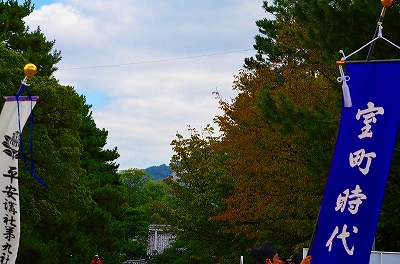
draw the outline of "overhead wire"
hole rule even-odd
[[[242,50],[232,51],[216,53],[211,54],[207,54],[192,56],[183,57],[167,59],[154,60],[148,61],[132,62],[128,63],[112,64],[103,65],[91,66],[80,67],[64,68],[58,69],[58,71],[73,70],[89,69],[100,68],[116,67],[133,65],[146,64],[174,61],[191,59],[198,58],[215,56],[228,54],[237,53],[253,50],[255,49],[244,49]]]

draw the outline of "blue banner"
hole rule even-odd
[[[400,114],[400,85],[399,80],[400,62],[387,62],[374,62],[346,63],[346,76],[351,96],[352,107],[342,107],[338,137],[326,185],[312,246],[311,245],[312,264],[347,263],[368,264],[378,221],[398,130]]]

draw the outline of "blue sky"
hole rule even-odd
[[[24,20],[33,29],[39,25],[48,40],[56,40],[55,49],[62,51],[62,61],[56,65],[60,68],[54,75],[62,85],[73,85],[78,93],[86,96],[88,103],[92,104],[93,116],[98,127],[104,128],[109,132],[107,148],[117,147],[121,156],[117,161],[120,165],[120,169],[139,168],[163,164],[168,164],[173,153],[170,144],[178,131],[188,138],[187,125],[200,129],[207,124],[212,124],[215,116],[221,113],[213,92],[218,90],[224,99],[229,100],[237,95],[232,89],[234,77],[242,67],[244,58],[255,55],[253,48],[254,36],[259,33],[254,21],[265,18],[266,14],[262,8],[262,0],[209,0],[195,1],[173,0],[84,0],[42,1],[32,0],[36,10]]]

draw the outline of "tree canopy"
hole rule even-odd
[[[17,0],[0,1],[0,42],[5,44],[5,45],[9,50],[13,50],[23,55],[26,60],[36,65],[38,71],[37,75],[42,76],[51,76],[53,72],[57,70],[56,65],[61,59],[61,52],[53,49],[55,42],[55,40],[48,41],[39,27],[32,31],[25,24],[23,18],[29,15],[34,9],[31,0],[25,0],[23,4],[20,5]]]
[[[340,49],[348,55],[372,39],[382,6],[371,0],[302,1],[288,0],[263,1],[265,11],[273,15],[273,19],[261,18],[255,23],[261,33],[255,37],[255,57],[245,59],[245,68],[239,71],[232,86],[238,95],[229,101],[223,100],[223,95],[216,93],[222,113],[213,120],[220,130],[216,133],[211,125],[200,131],[189,127],[190,136],[186,138],[178,134],[171,144],[174,154],[171,158],[170,167],[174,173],[162,181],[157,181],[145,171],[137,169],[118,171],[118,148],[105,149],[109,132],[97,127],[85,96],[77,94],[74,87],[61,85],[51,76],[61,58],[60,53],[52,50],[55,41],[47,41],[39,28],[31,33],[21,18],[30,14],[34,7],[29,0],[20,5],[15,0],[0,1],[0,95],[15,95],[23,75],[23,66],[30,61],[39,67],[39,75],[29,79],[29,91],[40,98],[34,110],[33,153],[29,152],[28,141],[24,141],[27,160],[34,160],[37,173],[52,190],[43,189],[24,169],[24,162],[20,162],[20,188],[22,231],[17,263],[86,263],[98,252],[106,263],[119,263],[127,258],[142,258],[146,253],[146,239],[149,223],[164,224],[178,237],[172,248],[153,258],[151,263],[230,263],[238,261],[241,255],[251,264],[250,248],[267,240],[273,242],[282,256],[289,256],[309,245],[319,209],[335,143],[339,121],[342,97],[340,84],[336,80],[338,70],[335,61],[341,58]],[[400,251],[399,194],[399,153],[395,151],[376,237],[376,250]],[[400,11],[398,3],[387,9],[384,21],[384,35],[393,42],[400,43],[400,37],[397,33]],[[377,42],[372,59],[397,58],[400,53],[387,43]],[[354,59],[365,59],[368,52],[368,48],[354,55]],[[29,131],[24,129],[23,138],[28,138]]]
[[[19,164],[20,171],[19,175],[21,214],[21,235],[17,263],[88,263],[95,253],[99,253],[105,263],[120,263],[128,257],[140,257],[146,255],[146,242],[144,238],[148,230],[148,215],[144,209],[129,207],[127,185],[121,181],[118,169],[119,165],[115,161],[119,156],[117,149],[105,149],[108,133],[105,129],[99,129],[92,116],[91,106],[86,104],[86,98],[75,91],[74,87],[61,85],[51,75],[56,69],[55,65],[61,58],[58,51],[52,51],[54,41],[47,41],[39,29],[30,33],[22,19],[31,13],[34,7],[29,0],[20,5],[15,1],[0,1],[1,40],[0,47],[0,94],[4,96],[16,94],[24,76],[23,67],[29,62],[34,63],[39,69],[37,76],[28,79],[28,89],[30,94],[40,96],[33,112],[34,118],[32,133],[32,153],[29,146],[29,127],[24,129],[22,136],[27,164],[34,162],[36,174],[49,186],[50,190],[45,189],[27,172],[22,159]]]
[[[255,37],[256,56],[245,59],[245,67],[236,77],[233,87],[239,94],[228,102],[217,93],[223,114],[214,118],[222,136],[204,141],[199,135],[186,139],[179,135],[172,143],[175,153],[170,165],[176,172],[176,178],[171,177],[165,181],[176,203],[166,208],[162,213],[174,229],[187,230],[177,234],[190,245],[187,250],[198,263],[207,263],[207,256],[196,255],[191,249],[197,247],[210,252],[213,247],[201,233],[189,236],[195,225],[195,230],[208,229],[217,226],[241,248],[231,246],[229,252],[221,250],[216,255],[223,264],[238,260],[238,254],[246,255],[252,247],[267,240],[273,242],[282,256],[288,256],[309,246],[316,221],[333,152],[339,123],[342,97],[340,84],[335,80],[339,73],[335,62],[341,59],[340,49],[347,55],[372,40],[382,7],[377,1],[311,1],[275,0],[272,4],[265,0],[263,7],[274,18],[256,21],[260,34]],[[398,194],[398,154],[396,150],[394,158],[376,237],[376,249],[383,250],[399,251],[397,214]],[[385,12],[383,35],[399,44],[398,27],[399,5],[395,4]],[[215,196],[220,206],[211,218],[204,211],[194,219],[182,213],[211,195]],[[372,54],[372,59],[385,59],[398,58],[400,52],[387,43],[378,40]],[[354,55],[353,59],[367,59],[368,48]],[[214,181],[204,183],[212,173]]]

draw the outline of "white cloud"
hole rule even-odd
[[[33,29],[39,26],[49,40],[55,39],[57,43],[65,43],[73,50],[77,50],[96,45],[90,45],[90,43],[102,43],[103,37],[96,30],[96,19],[92,17],[88,17],[83,14],[75,7],[65,5],[60,3],[42,6],[39,10],[35,10],[30,16],[25,19],[26,23],[29,24],[31,29]]]
[[[111,0],[66,0],[61,3],[45,5],[33,12],[25,21],[33,30],[38,24],[47,38],[56,40],[55,49],[62,51],[62,61],[57,65],[60,70],[54,74],[61,84],[74,86],[78,93],[85,95],[89,104],[93,105],[93,115],[98,126],[109,131],[107,148],[118,147],[121,158],[117,160],[121,165],[121,169],[137,167],[142,168],[163,163],[168,164],[172,153],[170,143],[174,138],[177,131],[185,135],[188,124],[199,129],[212,122],[215,115],[220,114],[217,101],[212,93],[217,88],[224,98],[234,97],[236,93],[231,89],[234,78],[242,66],[245,57],[254,55],[254,51],[231,53],[229,52],[253,48],[254,36],[259,32],[254,22],[265,17],[261,0],[224,0],[218,1],[206,0],[192,2],[175,0],[167,1],[155,0],[151,1]]]

